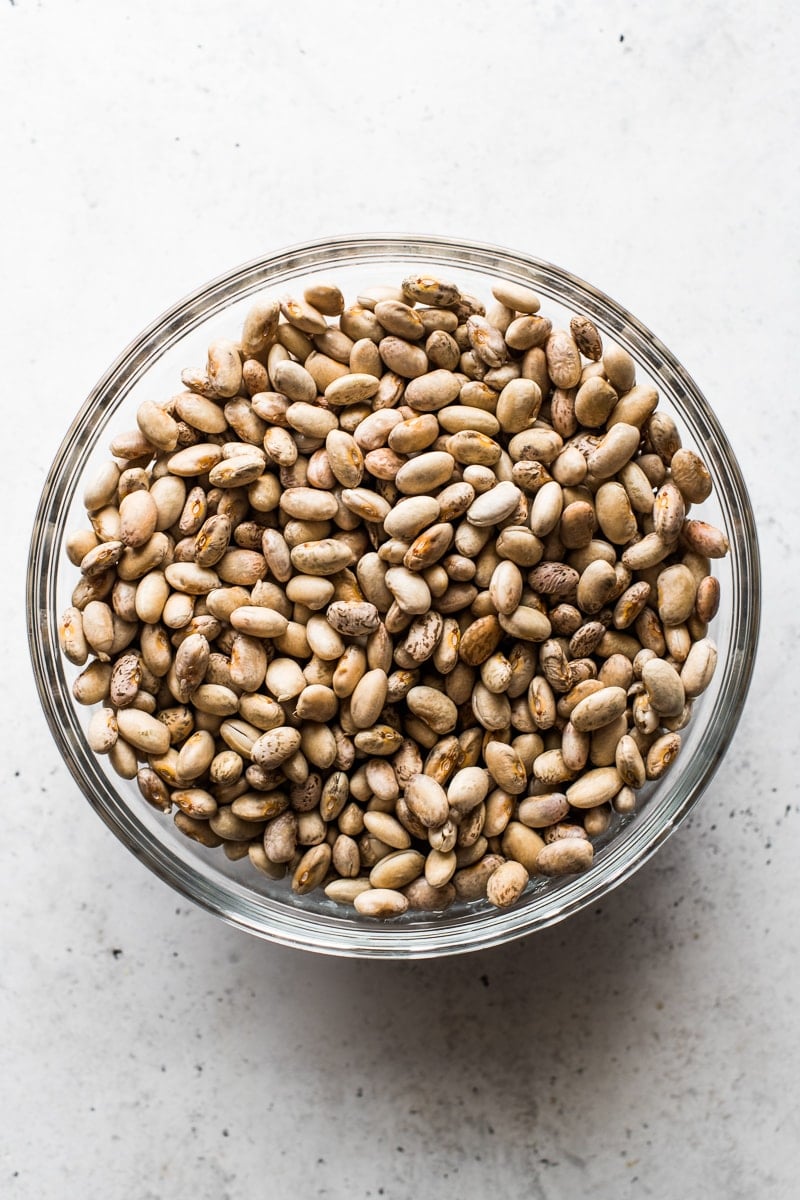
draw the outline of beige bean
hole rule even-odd
[[[353,562],[353,552],[347,544],[342,541],[331,538],[324,538],[317,540],[306,541],[294,546],[291,551],[291,561],[295,568],[302,573],[317,576],[331,576]]]
[[[342,878],[333,880],[324,887],[326,897],[338,903],[354,905],[356,899],[361,893],[373,891],[368,879],[364,878]]]
[[[489,790],[490,781],[488,772],[482,768],[476,766],[462,768],[454,774],[447,788],[447,798],[450,809],[460,817],[464,816],[485,800]]]
[[[87,741],[91,749],[98,754],[108,754],[116,743],[119,733],[115,712],[112,708],[102,707],[93,713],[87,729]]]
[[[404,556],[403,563],[406,568],[413,571],[424,571],[438,562],[450,547],[454,536],[454,532],[451,523],[437,523],[417,535]],[[446,589],[449,582],[445,574],[442,591]]]
[[[511,821],[506,827],[502,835],[501,844],[502,852],[505,857],[521,865],[529,875],[536,873],[539,857],[544,847],[544,841],[539,834],[519,821]]]
[[[518,607],[522,596],[523,584],[522,574],[517,565],[508,559],[497,564],[493,571],[489,585],[489,594],[496,611],[500,614],[507,616],[514,612]]]
[[[200,729],[187,738],[180,748],[178,756],[178,775],[185,780],[194,780],[203,775],[208,769],[214,757],[215,749],[214,737],[207,731]],[[206,816],[211,814],[199,812],[189,812],[194,816]]]
[[[646,772],[648,780],[655,780],[661,778],[678,755],[681,747],[681,738],[677,732],[669,732],[655,739],[649,748],[646,755]]]
[[[368,400],[375,395],[379,387],[379,381],[374,375],[361,372],[357,373],[351,372],[331,381],[325,391],[325,399],[332,408],[348,407]]]
[[[220,576],[212,570],[200,567],[195,562],[177,562],[167,565],[164,572],[168,583],[172,588],[190,595],[204,595],[220,585]]]
[[[135,491],[125,496],[119,506],[120,524],[120,541],[126,545],[137,548],[146,544],[156,530],[159,513],[156,503],[149,491]]]
[[[643,787],[646,777],[645,764],[636,741],[632,736],[625,734],[618,741],[615,752],[615,765],[625,786],[636,789]]]
[[[440,850],[433,848],[429,852],[424,861],[424,876],[427,883],[434,888],[442,888],[450,882],[458,866],[457,855],[452,848],[448,850]]]
[[[309,720],[319,722],[326,722],[332,720],[338,712],[338,699],[332,689],[320,684],[313,684],[306,687],[297,699],[294,716],[302,720]]]
[[[622,395],[610,414],[607,423],[609,428],[620,422],[636,426],[641,429],[652,415],[658,405],[658,393],[655,388],[645,385],[640,385],[633,387]]]
[[[513,349],[524,351],[536,347],[541,347],[545,345],[552,330],[552,324],[548,318],[536,315],[525,314],[510,321],[504,333],[506,344]]]
[[[85,663],[89,654],[89,645],[83,631],[82,614],[78,608],[71,606],[65,610],[60,620],[58,629],[59,643],[63,652],[71,663],[80,666]]]
[[[111,651],[114,639],[114,615],[108,604],[99,600],[90,600],[83,610],[81,617],[82,628],[84,639],[95,653],[101,656],[106,655]]]
[[[544,846],[537,860],[537,872],[548,877],[556,877],[583,872],[591,867],[593,860],[593,848],[591,842],[581,838],[572,837],[556,840]]]
[[[670,466],[673,482],[679,489],[686,502],[700,504],[708,498],[712,490],[712,481],[709,471],[702,459],[694,452],[685,448],[680,448],[673,454]]]
[[[366,811],[363,817],[365,828],[388,847],[399,850],[404,850],[410,847],[411,841],[409,833],[391,813],[376,811]]]
[[[422,720],[437,734],[449,733],[455,727],[457,719],[457,709],[452,700],[440,691],[426,686],[416,686],[410,690],[406,698],[406,702],[411,712]]]
[[[586,462],[588,473],[595,479],[608,479],[620,472],[629,462],[638,448],[641,436],[640,430],[635,426],[621,422],[612,426],[593,450],[587,455]]]
[[[436,371],[429,371],[411,380],[405,387],[405,403],[417,413],[439,413],[447,410],[457,398],[461,389],[458,377],[451,371],[446,371],[441,367]]]
[[[409,901],[401,892],[385,888],[374,888],[370,886],[368,890],[361,891],[354,898],[353,903],[359,915],[372,918],[388,919],[401,915],[408,909]]]
[[[384,529],[389,536],[402,539],[412,539],[436,520],[440,511],[439,499],[423,494],[401,498],[384,520]]]
[[[403,465],[397,473],[395,481],[398,490],[405,495],[415,496],[426,495],[450,480],[456,462],[452,455],[443,451],[429,451],[421,454]]]
[[[502,629],[513,637],[526,641],[539,642],[543,641],[549,637],[551,630],[551,626],[547,617],[537,609],[520,604],[511,614],[499,614],[498,620]]]
[[[364,457],[360,448],[352,435],[340,429],[331,429],[326,436],[326,448],[331,469],[336,479],[343,487],[350,488],[358,487],[363,477],[364,467]]]
[[[179,426],[173,417],[160,405],[150,400],[146,400],[138,406],[136,416],[137,424],[143,438],[152,446],[160,450],[169,451],[174,450],[178,443]],[[129,455],[125,457],[137,457],[134,455]]]
[[[574,407],[575,415],[580,424],[589,428],[598,428],[605,424],[618,401],[618,393],[606,380],[599,376],[591,376],[581,384],[575,396]]]
[[[431,598],[430,591],[426,582],[417,572],[411,571],[406,566],[392,566],[386,571],[385,578],[386,585],[396,602],[403,612],[413,616],[427,612],[431,606]]]
[[[341,636],[323,616],[313,615],[308,620],[305,627],[306,636],[311,652],[321,659],[329,661],[337,661],[344,652],[345,646]]]
[[[332,494],[310,487],[292,487],[281,493],[280,508],[290,516],[302,520],[323,521],[335,516],[338,510],[336,499]]]
[[[477,497],[466,511],[466,519],[472,525],[484,528],[495,525],[508,518],[516,509],[522,496],[520,489],[509,481],[502,481],[489,491]]]
[[[602,766],[587,771],[566,789],[566,796],[571,806],[581,809],[593,807],[611,801],[621,787],[623,782],[616,766]]]
[[[532,829],[539,829],[546,828],[562,820],[568,815],[570,806],[565,794],[558,792],[552,792],[531,796],[520,802],[518,809],[518,820],[526,826]]]
[[[588,565],[582,573],[577,585],[577,595],[578,605],[587,613],[595,613],[600,611],[609,601],[617,583],[617,579],[613,567],[603,560],[596,560]]]
[[[570,720],[576,729],[582,732],[588,732],[602,728],[625,712],[627,705],[627,694],[623,688],[610,686],[593,692],[578,703],[570,714]]]
[[[492,293],[496,300],[511,310],[527,314],[537,313],[541,306],[541,300],[537,293],[524,285],[504,280],[495,282],[492,286]]]
[[[84,530],[77,530],[67,534],[65,541],[65,551],[70,562],[75,566],[79,566],[85,555],[99,544],[99,538],[92,528]]]
[[[266,854],[269,860],[274,863],[288,863],[294,858],[297,842],[297,817],[295,813],[290,811],[285,811],[268,822],[264,832],[263,843]]]
[[[498,694],[506,693],[513,674],[513,669],[511,663],[504,654],[497,652],[492,655],[481,665],[480,672],[482,681],[489,691]]]
[[[502,864],[503,860],[498,854],[486,854],[480,861],[468,867],[456,871],[452,881],[458,899],[464,902],[471,902],[485,897],[489,878],[496,869]]]
[[[373,888],[378,889],[384,888],[398,890],[410,883],[422,874],[425,863],[425,856],[418,851],[409,849],[400,849],[388,855],[379,861],[370,871],[369,880]]]
[[[530,528],[537,537],[544,538],[555,528],[561,518],[564,502],[564,495],[561,485],[554,479],[543,484],[536,493],[530,513]]]
[[[117,712],[117,723],[119,734],[127,743],[146,754],[165,754],[170,745],[169,732],[165,725],[149,714],[134,708],[124,708]]]
[[[529,668],[532,677],[529,682],[527,698],[528,707],[535,726],[538,730],[546,730],[552,728],[556,721],[557,714],[555,696],[551,685],[545,676],[533,673],[537,667],[534,659]]]
[[[715,672],[718,656],[717,646],[712,639],[705,637],[693,643],[680,671],[680,675],[686,697],[692,699],[701,694],[708,687]]]
[[[488,741],[484,747],[484,758],[490,775],[496,784],[505,791],[513,795],[518,795],[524,792],[527,782],[527,774],[524,763],[517,752],[513,747],[497,741]]]
[[[551,787],[570,781],[574,778],[574,771],[565,764],[561,748],[554,748],[545,751],[536,758],[533,765],[533,774],[539,782]]]
[[[112,459],[104,463],[85,486],[83,493],[83,503],[88,513],[96,512],[111,504],[116,499],[121,473],[119,466]]]
[[[656,565],[662,561],[669,552],[670,546],[657,533],[652,532],[645,535],[640,541],[631,543],[623,552],[621,562],[632,571],[640,571]]]
[[[630,354],[620,346],[609,344],[605,349],[602,360],[604,370],[609,382],[621,393],[628,392],[635,384],[635,364]]]
[[[450,883],[439,889],[430,886],[424,878],[420,877],[415,880],[404,888],[403,892],[409,903],[409,907],[414,910],[427,911],[441,911],[449,907],[454,901],[456,897],[455,889]]]
[[[645,663],[642,672],[642,681],[646,689],[651,706],[661,717],[675,717],[682,711],[686,698],[681,676],[673,666],[663,659],[656,657]]]
[[[499,444],[486,435],[475,430],[467,429],[454,434],[447,439],[447,450],[457,462],[463,465],[475,464],[493,466],[498,462],[501,456],[501,448]]]
[[[379,341],[379,349],[381,357],[389,370],[406,379],[414,379],[425,374],[429,366],[426,354],[422,348],[404,339],[390,334]]]
[[[629,461],[619,470],[618,479],[625,488],[632,508],[637,512],[643,514],[651,514],[654,503],[654,493],[650,482],[645,473],[637,462]]]
[[[406,785],[405,800],[412,814],[427,828],[439,827],[446,821],[449,810],[449,803],[443,787],[433,777],[420,773],[413,776]]]
[[[435,367],[454,371],[460,361],[460,350],[457,342],[450,332],[444,329],[431,329],[428,334],[425,344],[425,352],[429,362]],[[430,311],[419,314],[423,324],[427,331],[430,324]],[[442,314],[442,316],[454,316],[454,314]]]
[[[305,895],[321,885],[328,872],[331,860],[331,848],[326,842],[311,847],[303,854],[293,873],[291,885],[293,892],[298,895]]]
[[[371,728],[376,722],[385,702],[388,683],[386,672],[381,669],[373,669],[365,673],[358,681],[350,697],[350,716],[356,729],[363,730]]]
[[[222,845],[223,839],[212,830],[208,820],[196,819],[181,811],[177,811],[174,817],[174,823],[181,833],[200,844],[210,848],[215,848]]]
[[[459,833],[459,827],[454,820],[448,817],[442,824],[428,829],[428,841],[432,849],[442,854],[449,854],[456,846]]]
[[[696,584],[690,569],[681,563],[667,567],[660,572],[657,581],[657,601],[659,618],[666,625],[680,625],[688,619],[694,609],[696,594]]]

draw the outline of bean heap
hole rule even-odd
[[[90,527],[69,534],[66,553],[82,574],[59,626],[62,651],[78,667],[73,696],[96,709],[89,722],[88,743],[187,836],[278,879],[288,874],[297,895],[322,887],[329,898],[375,918],[481,899],[503,908],[518,900],[532,877],[584,872],[615,814],[631,814],[645,781],[660,779],[678,753],[694,700],[711,681],[718,653],[707,631],[720,599],[710,562],[729,549],[724,532],[688,513],[712,492],[709,471],[659,406],[655,387],[636,383],[634,360],[582,315],[555,329],[530,288],[498,281],[488,308],[450,282],[415,274],[396,287],[373,288],[348,307],[337,286],[314,283],[299,297],[260,300],[248,313],[238,342],[220,337],[209,346],[206,366],[182,372],[183,390],[165,401],[147,400],[137,409],[137,428],[113,438],[110,458],[84,492]]]

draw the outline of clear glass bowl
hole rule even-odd
[[[96,812],[138,858],[178,892],[240,928],[281,943],[328,954],[412,958],[470,951],[508,941],[555,923],[593,903],[636,871],[661,845],[691,809],[710,780],[734,734],[751,677],[759,626],[760,570],[754,515],[736,458],[711,407],[677,359],[641,323],[598,290],[547,262],[498,248],[438,238],[394,235],[344,238],[299,246],[240,267],[194,292],[145,329],[104,374],[73,421],[48,475],[32,534],[27,595],[30,646],[41,703],[65,763]],[[714,682],[697,703],[680,755],[663,780],[644,789],[636,816],[618,819],[596,846],[594,865],[586,874],[555,880],[535,879],[518,905],[502,912],[485,902],[456,906],[440,914],[408,913],[385,923],[363,918],[317,894],[294,897],[285,881],[274,883],[244,861],[232,864],[220,850],[206,850],[178,833],[171,819],[147,806],[134,783],[121,780],[89,749],[84,735],[91,711],[75,703],[70,689],[77,671],[60,654],[56,626],[78,576],[62,550],[65,533],[86,523],[81,497],[84,483],[108,457],[107,444],[113,433],[135,426],[134,412],[143,399],[173,394],[183,368],[203,362],[212,336],[237,337],[244,315],[257,293],[280,295],[316,278],[337,283],[349,300],[369,286],[399,282],[407,273],[429,269],[488,299],[492,281],[499,278],[533,286],[544,298],[543,311],[551,317],[587,314],[606,337],[627,349],[636,361],[638,382],[652,381],[660,390],[660,408],[674,416],[685,444],[702,454],[714,478],[714,492],[699,514],[728,531],[730,555],[714,564],[723,598],[711,630],[720,650]]]

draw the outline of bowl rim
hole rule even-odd
[[[674,354],[641,322],[601,290],[546,260],[486,243],[427,235],[390,233],[343,235],[302,243],[247,262],[194,289],[147,325],[104,372],[76,414],[53,460],[36,513],[29,556],[26,597],[29,647],[39,698],[56,744],[79,789],[114,833],[146,866],[183,896],[231,924],[274,942],[340,956],[417,958],[469,952],[503,943],[560,922],[610,892],[644,865],[688,815],[711,780],[736,729],[752,679],[760,626],[761,568],[755,517],[738,461],[710,404]],[[589,873],[548,884],[547,895],[554,900],[539,912],[538,903],[502,911],[483,906],[453,919],[446,913],[408,923],[332,916],[257,895],[226,876],[218,883],[175,855],[165,842],[150,836],[135,816],[116,796],[82,739],[66,681],[56,630],[55,581],[61,558],[64,520],[72,490],[100,429],[151,363],[191,329],[229,304],[270,286],[329,268],[364,264],[389,259],[481,271],[535,286],[559,303],[600,319],[618,343],[642,359],[670,390],[670,400],[711,454],[719,501],[725,512],[731,543],[731,569],[739,586],[732,587],[731,643],[718,704],[711,716],[701,753],[684,774],[684,788],[666,817],[655,821],[655,805],[636,816],[632,854],[615,853],[614,844]]]

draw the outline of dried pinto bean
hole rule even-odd
[[[67,538],[67,557],[82,573],[58,628],[64,657],[78,669],[72,690],[79,703],[96,706],[86,739],[154,807],[174,814],[177,828],[204,846],[219,846],[302,895],[317,888],[366,917],[387,919],[484,898],[500,909],[518,902],[532,876],[561,876],[591,868],[594,840],[637,805],[635,791],[662,776],[678,753],[694,700],[710,686],[718,655],[707,629],[719,607],[720,587],[710,564],[728,551],[726,533],[688,511],[711,494],[712,477],[699,455],[687,448],[649,381],[636,383],[634,358],[579,313],[563,327],[540,312],[541,298],[525,285],[498,280],[489,308],[451,282],[416,273],[397,286],[371,287],[348,306],[337,284],[314,280],[299,296],[257,299],[237,339],[216,337],[202,366],[186,368],[181,393],[140,405],[134,430],[113,438],[110,460],[84,490],[89,526]]]

